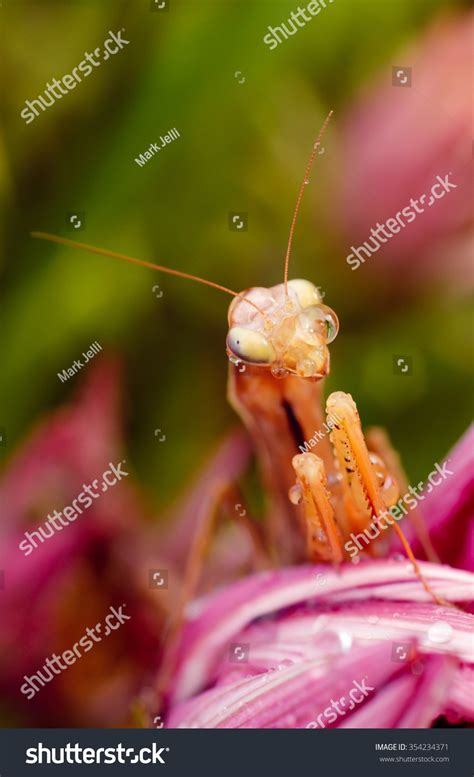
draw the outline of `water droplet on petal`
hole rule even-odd
[[[319,633],[328,624],[329,620],[328,616],[325,615],[321,615],[316,618],[313,624],[311,629],[313,633]]]
[[[428,628],[428,637],[429,641],[436,644],[440,644],[448,642],[452,639],[453,633],[453,629],[450,624],[442,621],[436,621]]]
[[[340,630],[338,633],[341,645],[343,652],[349,652],[352,646],[352,635],[348,632]]]
[[[326,629],[323,633],[319,632],[315,638],[314,643],[317,648],[327,653],[344,653],[349,652],[352,646],[352,635],[348,632],[341,629]]]
[[[414,675],[420,675],[422,674],[424,670],[424,666],[423,662],[419,661],[415,661],[411,667],[411,670]]]

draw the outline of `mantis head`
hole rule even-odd
[[[322,378],[329,373],[329,351],[327,346],[335,339],[339,326],[335,312],[322,303],[322,297],[317,287],[309,281],[298,279],[269,288],[257,287],[251,288],[234,299],[229,308],[228,317],[229,329],[226,342],[228,355],[231,361],[267,368],[277,377],[285,377],[288,373],[308,378]]]

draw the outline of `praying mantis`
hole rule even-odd
[[[356,404],[350,394],[340,391],[332,392],[326,400],[326,416],[333,420],[330,433],[318,442],[318,455],[305,450],[304,443],[324,424],[323,395],[324,379],[330,371],[329,346],[337,334],[339,326],[336,313],[323,303],[319,289],[311,281],[288,278],[289,262],[294,231],[305,187],[324,132],[332,114],[331,110],[314,143],[299,192],[292,220],[285,259],[283,283],[269,288],[254,287],[239,293],[219,284],[182,271],[42,232],[33,232],[32,236],[195,281],[220,290],[234,297],[229,309],[226,348],[229,359],[228,397],[252,438],[269,501],[268,518],[261,535],[255,526],[248,527],[260,549],[280,563],[289,564],[305,560],[339,565],[350,557],[345,546],[351,533],[362,531],[395,504],[407,482],[397,456],[385,433],[377,429],[364,436]],[[195,587],[210,525],[210,520],[191,548],[185,588],[188,599]],[[429,586],[399,525],[393,521],[393,526],[424,589],[438,604],[445,604]],[[414,510],[411,515],[427,556],[430,560],[438,560],[420,518]],[[382,540],[376,539],[364,551],[373,558],[381,553]]]

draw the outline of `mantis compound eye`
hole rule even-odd
[[[264,335],[257,331],[243,327],[237,326],[231,328],[228,333],[226,342],[228,351],[232,355],[245,362],[252,364],[268,365],[274,362],[276,358],[276,354],[273,347]]]
[[[322,302],[322,298],[318,289],[314,284],[309,281],[302,279],[296,279],[288,281],[288,287],[295,292],[296,296],[301,307],[306,308],[313,305],[317,305]]]

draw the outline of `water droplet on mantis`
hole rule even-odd
[[[301,487],[299,484],[295,484],[290,488],[288,493],[290,502],[295,505],[300,504],[303,498],[303,492]]]
[[[289,374],[289,371],[282,367],[274,366],[271,368],[271,372],[273,376],[274,377],[280,379],[286,378]]]

